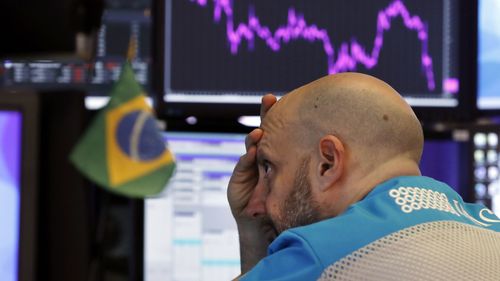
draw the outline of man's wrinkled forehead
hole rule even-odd
[[[263,135],[258,145],[259,149],[257,150],[260,152],[268,152],[264,154],[267,154],[279,148],[280,140],[280,136],[285,134],[286,123],[286,119],[284,115],[286,107],[286,102],[284,102],[284,96],[272,106],[266,114],[262,121],[260,126],[263,131]]]
[[[290,94],[288,94],[279,99],[269,110],[263,119],[261,124],[261,128],[265,131],[266,129],[269,130],[284,129],[286,125],[287,121],[287,114],[290,109]]]
[[[282,103],[278,102],[267,112],[261,123],[261,129],[265,132],[269,132],[269,133],[284,129],[286,121],[284,120],[286,119],[284,115],[285,111]]]

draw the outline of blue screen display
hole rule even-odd
[[[459,174],[460,176],[460,146],[459,142],[451,140],[425,140],[424,149],[420,163],[420,167],[422,175],[434,178],[438,180],[446,183],[463,196],[466,190],[460,190],[461,185]]]
[[[20,212],[20,176],[21,154],[21,146],[22,116],[20,112],[12,111],[0,111],[0,230],[0,272],[1,280],[8,281],[12,281],[17,280],[19,246]]]
[[[500,16],[500,1],[496,0],[479,0],[479,16],[478,39],[478,100],[477,105],[479,109],[487,110],[490,109],[500,109],[500,79],[498,79],[498,73],[500,73]]]

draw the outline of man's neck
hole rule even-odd
[[[339,193],[336,199],[337,204],[327,211],[326,217],[333,217],[341,214],[351,205],[361,200],[378,185],[392,178],[403,176],[417,176],[421,175],[418,165],[412,160],[399,158],[395,158],[380,165],[370,171],[366,171],[360,170],[347,176],[347,177],[338,188]]]

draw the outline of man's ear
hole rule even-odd
[[[343,173],[345,162],[345,148],[342,142],[338,137],[331,135],[326,135],[320,139],[319,144],[319,160],[317,170],[317,175],[319,182],[319,186],[321,191],[325,191],[334,185],[341,177]]]

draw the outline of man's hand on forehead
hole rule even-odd
[[[261,123],[264,118],[266,114],[273,105],[277,102],[277,98],[272,94],[269,93],[262,97],[261,102],[261,107],[260,111]],[[263,132],[261,128],[257,128],[248,134],[245,140],[246,151],[248,152],[250,148],[254,146],[257,147],[258,143],[260,140],[262,136]]]
[[[252,209],[248,205],[257,184],[259,175],[258,176],[256,157],[258,144],[262,138],[263,132],[261,128],[257,128],[248,134],[245,140],[246,153],[241,157],[234,169],[228,188],[228,197],[231,208],[236,219],[245,216],[245,209]],[[261,120],[262,120],[270,108],[275,104],[277,100],[275,96],[271,94],[267,94],[262,98],[261,111]]]
[[[258,185],[259,177],[256,159],[257,147],[264,133],[261,128],[257,128],[248,134],[245,141],[246,153],[241,156],[235,167],[228,186],[228,200],[234,217],[237,223],[240,236],[241,262],[242,273],[245,273],[266,256],[269,243],[276,237],[276,233],[269,219],[266,215],[265,202],[265,193],[262,185]],[[266,94],[262,99],[260,115],[262,121],[269,110],[276,102],[277,98],[271,94]]]
[[[263,120],[266,114],[273,105],[277,102],[277,98],[272,94],[266,94],[266,95],[262,97],[261,104],[261,108],[260,113],[261,121]]]
[[[249,147],[249,144],[254,144],[257,148],[259,143],[263,133],[262,126],[262,121],[264,120],[265,116],[272,107],[276,104],[277,100],[276,96],[272,95],[274,94],[269,93],[269,94],[264,95],[261,100],[260,116],[261,120],[261,127],[251,132],[247,138],[246,142],[247,146],[247,152]],[[254,131],[259,131],[257,132]]]

